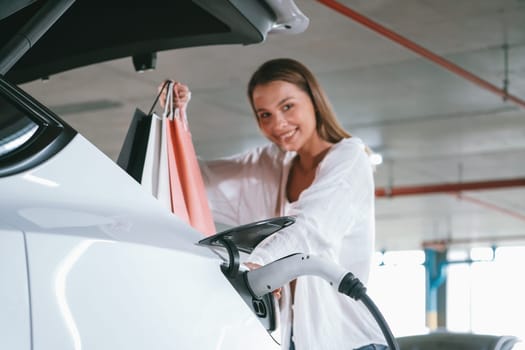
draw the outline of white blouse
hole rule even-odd
[[[313,183],[301,193],[297,201],[288,204],[285,193],[287,178],[295,153],[282,151],[273,144],[258,148],[240,155],[200,164],[215,221],[229,225],[240,225],[277,216],[287,215],[296,217],[296,223],[278,232],[259,243],[247,260],[263,265],[294,253],[305,253],[329,259],[346,268],[366,285],[369,273],[375,238],[374,193],[373,170],[364,145],[360,139],[352,137],[333,145],[317,168]],[[384,338],[377,324],[363,304],[339,293],[325,281],[318,277],[305,276],[297,278],[293,310],[293,326],[294,342],[297,350],[310,349],[353,349],[371,343],[385,344]],[[281,321],[282,349],[289,349],[290,326],[292,322],[290,296],[284,293],[281,302]]]

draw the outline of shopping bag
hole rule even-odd
[[[170,191],[170,197],[169,199],[172,212],[191,226],[191,222],[183,193],[182,186],[180,179],[180,174],[178,173],[177,160],[173,151],[173,145],[177,142],[173,139],[173,135],[171,131],[171,125],[170,118],[174,112],[173,101],[173,82],[169,82],[168,87],[165,110],[163,114],[164,118],[164,134],[166,138],[166,142],[164,142],[166,149],[167,168],[166,170],[168,175]]]
[[[117,164],[138,182],[141,182],[144,163],[151,123],[151,117],[141,110],[137,108],[134,113],[123,143],[121,150],[117,159]]]
[[[179,183],[184,200],[185,208],[190,225],[206,235],[211,235],[216,233],[216,229],[208,202],[204,184],[198,163],[196,153],[193,144],[185,109],[174,108],[171,104],[171,114],[168,120],[167,134],[168,142],[168,161],[171,183]],[[176,204],[172,200],[174,212],[179,209],[175,208]]]
[[[156,112],[151,112],[151,124],[145,157],[141,183],[144,189],[155,197],[167,208],[172,211],[172,205],[168,163],[168,146],[166,137],[167,119],[168,109],[165,109],[163,116],[159,116]],[[158,99],[157,95],[157,99],[151,109],[153,109]],[[167,85],[165,84],[164,89]]]
[[[123,143],[121,150],[117,159],[117,164],[132,176],[137,181],[141,183],[144,170],[144,165],[148,146],[150,142],[151,116],[163,90],[167,85],[165,83],[161,90],[158,94],[147,114],[137,108],[134,113]]]
[[[149,121],[149,130],[147,134],[140,178],[140,182],[146,191],[158,199],[163,205],[188,224],[206,235],[210,235],[216,232],[214,221],[208,203],[204,184],[198,163],[187,121],[185,111],[181,111],[173,106],[173,82],[167,82],[160,91],[167,88],[166,104],[161,117],[153,111],[161,93],[157,97],[148,115]],[[133,139],[138,132],[128,130],[129,138]],[[130,158],[124,149],[122,159]],[[132,150],[135,145],[129,146],[134,141],[129,141],[127,146]]]
[[[141,183],[144,189],[158,199],[167,209],[171,210],[170,190],[167,157],[166,128],[166,122],[165,118],[159,116],[154,112],[151,117],[151,125],[146,154],[144,162],[144,166]]]

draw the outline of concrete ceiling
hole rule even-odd
[[[302,35],[270,35],[264,44],[248,46],[217,46],[158,52],[157,70],[140,74],[135,72],[130,59],[118,60],[74,70],[54,76],[47,82],[38,81],[22,85],[24,89],[46,104],[110,157],[116,160],[135,107],[148,110],[155,97],[157,85],[167,77],[187,83],[193,92],[188,113],[195,146],[200,156],[210,158],[234,154],[265,142],[254,122],[245,94],[245,86],[252,72],[265,60],[277,57],[290,57],[300,60],[315,72],[328,94],[342,123],[351,133],[364,139],[374,151],[382,154],[384,161],[376,170],[376,188],[496,181],[525,178],[525,107],[502,98],[424,58],[316,1],[296,0],[297,4],[310,19],[310,27]],[[502,89],[507,78],[509,94],[525,100],[525,0],[346,0],[341,3],[492,84]],[[525,240],[525,186],[496,189],[444,193],[405,196],[377,197],[377,249],[416,249],[426,242],[445,239],[457,244],[493,245],[523,244]]]

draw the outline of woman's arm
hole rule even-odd
[[[353,234],[352,230],[358,221],[367,220],[374,220],[374,189],[372,169],[368,157],[361,147],[352,146],[334,154],[329,154],[311,186],[303,191],[297,202],[293,203],[292,212],[296,217],[296,223],[269,237],[258,245],[247,260],[262,265],[294,253],[336,256],[344,237]],[[374,231],[370,232],[372,240]]]
[[[206,188],[208,197],[215,221],[228,225],[235,226],[269,218],[274,216],[275,204],[279,179],[278,160],[274,153],[279,151],[272,145],[255,149],[236,156],[216,160],[200,162],[201,170]]]

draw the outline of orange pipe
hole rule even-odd
[[[489,209],[505,214],[506,214],[515,218],[525,221],[525,215],[511,210],[506,208],[501,207],[496,205],[476,198],[462,194],[458,194],[458,198],[462,200],[470,202]]]
[[[516,178],[518,179],[496,180],[482,181],[476,182],[420,185],[414,186],[404,186],[389,188],[376,188],[375,193],[376,197],[389,197],[409,195],[434,194],[439,193],[444,193],[457,195],[459,199],[467,201],[498,212],[506,214],[518,219],[525,221],[525,215],[493,204],[476,198],[464,195],[461,191],[469,191],[495,189],[525,186],[525,178]]]
[[[518,179],[495,180],[472,182],[451,183],[445,184],[434,184],[411,186],[407,186],[376,188],[375,193],[376,197],[390,197],[408,195],[428,194],[437,193],[454,193],[464,191],[469,191],[493,189],[525,186],[525,178],[516,178]]]
[[[457,244],[465,244],[486,242],[487,243],[492,243],[506,241],[525,241],[525,236],[523,235],[515,236],[503,236],[483,237],[461,238],[455,238],[439,240],[435,240],[423,241],[422,246],[425,248],[429,248],[437,250],[442,250],[446,247],[450,245]]]
[[[520,106],[525,108],[525,101],[517,97],[510,94],[506,91],[466,70],[450,61],[442,57],[435,54],[427,49],[404,37],[392,31],[378,23],[347,7],[333,0],[317,0],[317,1],[350,18],[376,32],[401,45],[452,72],[493,93],[500,96],[505,100],[509,100]]]

